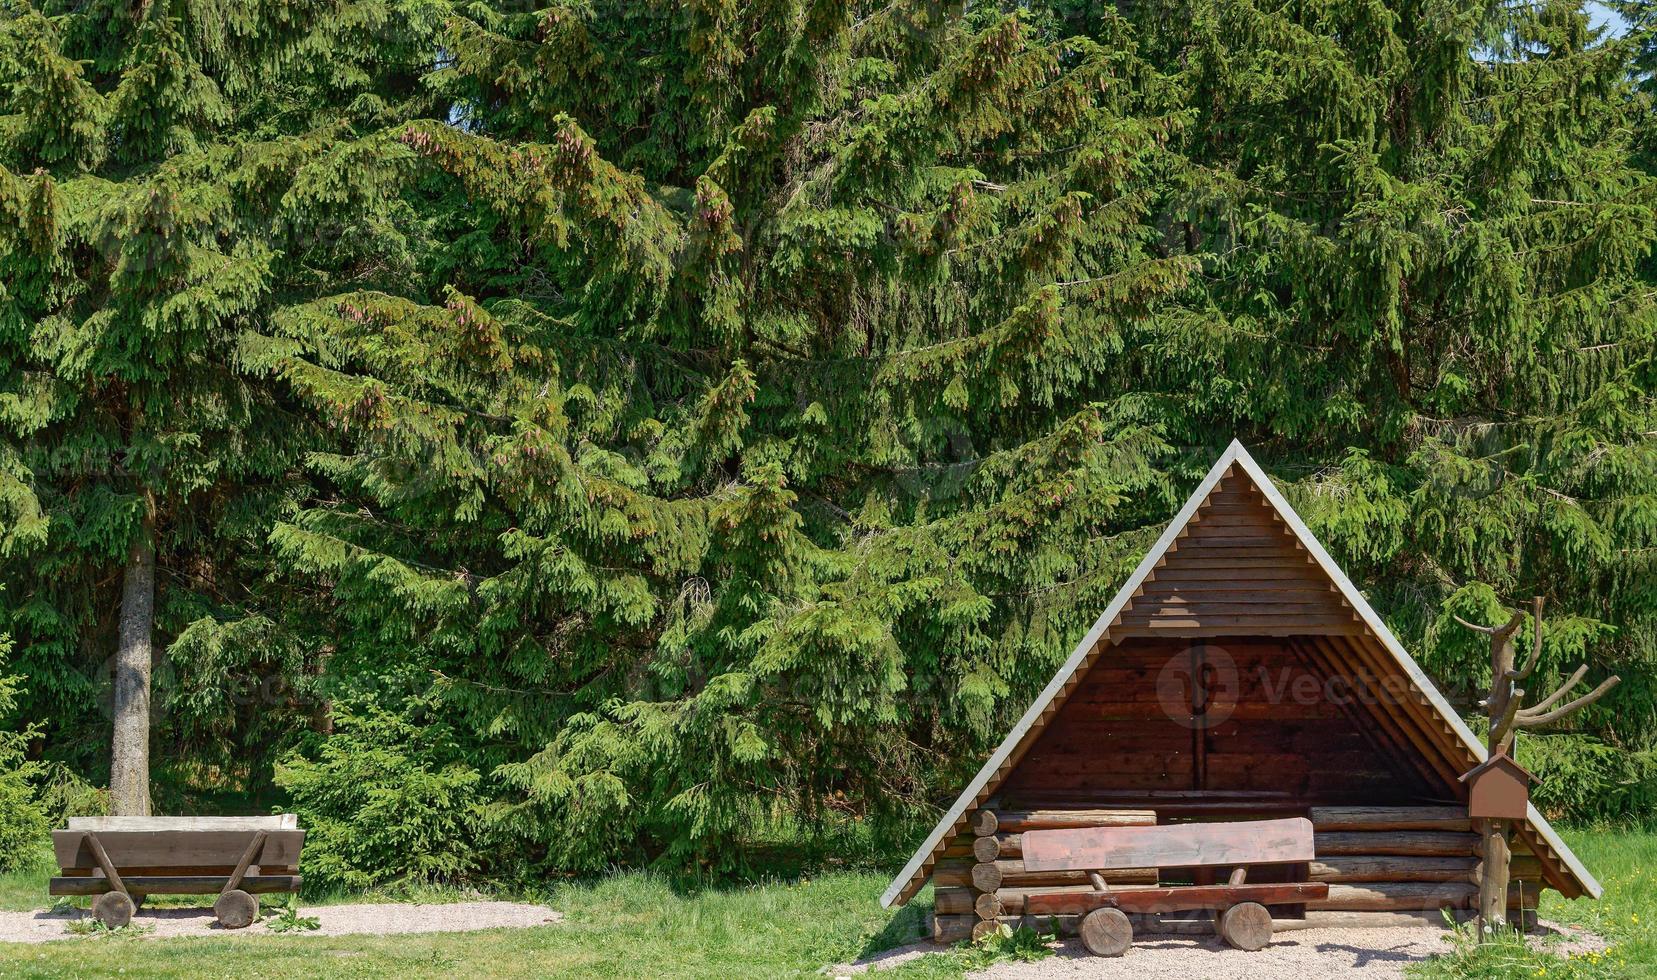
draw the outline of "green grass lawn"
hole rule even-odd
[[[0,946],[0,977],[49,977],[118,973],[129,977],[214,976],[281,977],[454,976],[465,978],[535,976],[628,977],[782,977],[815,975],[821,967],[898,945],[920,935],[926,896],[895,914],[878,908],[886,875],[870,871],[839,871],[742,887],[678,890],[662,878],[629,872],[589,884],[556,886],[540,898],[567,917],[559,925],[523,930],[384,937],[317,937],[298,933],[272,936],[154,940],[112,936],[58,943]],[[1565,835],[1607,887],[1601,903],[1544,900],[1542,916],[1581,924],[1608,936],[1616,945],[1611,955],[1595,961],[1543,958],[1506,947],[1473,955],[1446,958],[1416,969],[1424,979],[1485,978],[1575,977],[1657,977],[1657,943],[1649,926],[1657,920],[1657,834],[1622,831],[1578,831]],[[980,949],[930,957],[881,974],[896,980],[955,978],[994,955]],[[19,910],[44,905],[44,866],[0,878],[0,906]],[[473,897],[448,891],[420,895],[421,900]]]
[[[120,972],[129,977],[210,976],[288,977],[439,976],[463,971],[466,977],[570,976],[599,977],[772,977],[809,975],[824,965],[896,945],[919,935],[925,910],[918,905],[896,916],[879,908],[877,897],[887,880],[875,872],[843,872],[803,881],[681,893],[660,877],[621,873],[594,884],[555,887],[543,900],[566,915],[561,924],[540,928],[437,935],[318,937],[295,933],[272,936],[151,940],[114,935],[61,943],[0,945],[0,976],[64,976]],[[0,890],[9,908],[40,906],[43,900],[19,901],[21,890],[11,875]]]
[[[1533,978],[1657,978],[1657,832],[1614,830],[1560,830],[1567,843],[1604,886],[1604,896],[1598,901],[1566,901],[1550,890],[1544,893],[1540,909],[1541,918],[1585,927],[1609,939],[1613,948],[1603,957],[1579,957],[1566,961],[1556,956],[1537,955],[1510,944],[1498,944],[1439,959],[1412,969],[1413,974],[1425,980],[1529,980]]]

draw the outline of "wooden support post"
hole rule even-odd
[[[249,867],[262,850],[267,834],[266,830],[257,830],[252,839],[242,855],[233,873],[226,881],[223,892],[228,892],[239,888],[248,871]]]
[[[136,903],[127,890],[126,885],[96,833],[87,832],[84,837],[108,883],[110,890],[95,899],[93,910],[95,918],[109,929],[120,929],[128,924],[136,910]]]
[[[1481,866],[1482,874],[1478,912],[1481,934],[1506,926],[1506,898],[1508,889],[1510,851],[1507,839],[1506,821],[1490,819],[1480,821],[1482,840]]]
[[[108,880],[112,891],[127,894],[127,889],[114,864],[110,859],[96,833],[85,833],[85,839],[97,862],[100,869]]]

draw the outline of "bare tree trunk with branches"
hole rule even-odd
[[[1557,708],[1551,706],[1580,682],[1588,667],[1580,665],[1570,678],[1541,702],[1527,709],[1522,707],[1526,691],[1516,685],[1533,675],[1542,654],[1542,597],[1533,598],[1533,644],[1524,666],[1517,669],[1513,637],[1526,618],[1522,612],[1515,612],[1502,627],[1479,626],[1456,617],[1460,624],[1491,637],[1492,688],[1486,704],[1490,717],[1487,741],[1488,755],[1510,755],[1519,730],[1543,726],[1598,700],[1621,680],[1615,674],[1588,693]],[[1509,829],[1507,820],[1485,819],[1477,822],[1481,838],[1479,921],[1481,937],[1506,925],[1506,899],[1510,876]]]

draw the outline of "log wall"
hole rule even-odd
[[[1420,925],[1442,923],[1442,909],[1464,918],[1477,907],[1477,842],[1464,808],[1443,806],[1389,807],[1383,806],[1310,807],[1318,858],[1305,866],[1250,868],[1249,881],[1307,880],[1329,884],[1329,897],[1298,907],[1273,908],[1275,927]],[[1150,825],[1158,822],[1154,810],[1056,809],[1046,810],[980,810],[969,822],[970,832],[951,841],[934,874],[935,900],[933,938],[941,943],[973,938],[1001,924],[1025,924],[1043,930],[1054,920],[1062,932],[1074,932],[1077,916],[1025,918],[1025,901],[1034,894],[1087,894],[1094,890],[1085,872],[1030,872],[1023,868],[1020,834],[1030,830],[1077,827]],[[1516,841],[1509,905],[1512,921],[1530,921],[1542,883],[1540,862]],[[1110,872],[1104,876],[1111,886],[1192,881],[1194,871],[1208,881],[1224,881],[1229,869],[1151,869]],[[1212,925],[1175,914],[1169,917],[1135,916],[1135,931],[1212,930]]]
[[[1293,639],[1221,637],[1208,641],[1138,638],[1126,640],[1110,652],[1109,661],[1094,667],[1051,719],[997,793],[1008,806],[1155,809],[1167,820],[1183,802],[1199,812],[1228,800],[1243,801],[1240,812],[1258,812],[1258,801],[1275,799],[1294,812],[1313,805],[1364,805],[1434,798],[1452,790],[1428,784],[1420,770],[1404,762],[1396,739],[1369,714],[1381,708],[1351,697],[1344,674],[1339,674]],[[1191,710],[1189,687],[1194,665],[1216,679],[1208,710],[1200,717]]]

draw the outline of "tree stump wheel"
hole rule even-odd
[[[258,903],[254,896],[240,889],[232,889],[219,895],[214,905],[214,911],[218,921],[224,928],[231,929],[245,928],[256,919],[258,911]]]
[[[1101,956],[1120,956],[1132,946],[1132,926],[1128,916],[1119,909],[1111,908],[1101,908],[1088,913],[1081,921],[1079,931],[1083,944],[1091,953]]]
[[[107,928],[112,930],[121,928],[129,924],[136,910],[134,900],[123,892],[111,891],[98,896],[93,905],[93,916]]]
[[[1228,907],[1219,917],[1219,934],[1228,944],[1237,949],[1251,951],[1259,950],[1270,944],[1272,935],[1272,923],[1270,913],[1263,905],[1253,902],[1244,902]]]

